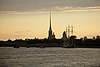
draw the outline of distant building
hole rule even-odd
[[[50,23],[48,35],[48,39],[51,40],[55,39],[55,35],[53,31],[52,32],[51,21],[51,12],[50,15]]]
[[[100,38],[99,34],[97,37],[96,35],[96,39],[100,39]]]
[[[84,40],[84,41],[88,39],[87,38],[85,35]]]
[[[67,36],[65,30],[63,33],[62,40],[67,41]]]

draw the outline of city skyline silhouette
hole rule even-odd
[[[100,19],[100,0],[0,0],[0,67],[100,67]]]
[[[50,0],[44,0],[43,2],[35,0],[24,1],[20,1],[16,0],[15,1],[9,0],[10,1],[1,0],[0,9],[0,40],[4,40],[13,39],[11,40],[18,39],[24,39],[28,38],[33,39],[36,37],[37,38],[43,39],[44,38],[48,38],[49,22],[49,14],[51,10],[52,12],[52,28],[55,33],[56,37],[55,35],[56,38],[61,38],[62,36],[63,31],[67,28],[65,27],[68,26],[68,23],[71,27],[73,24],[74,28],[74,34],[79,38],[86,36],[89,38],[91,38],[100,34],[100,29],[99,31],[100,25],[100,1],[97,0],[93,1],[89,0],[85,1],[75,0],[77,1],[67,0],[62,0],[64,1],[57,0],[59,1],[54,0],[53,2]],[[17,5],[14,5],[15,4]]]

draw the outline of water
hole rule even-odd
[[[100,49],[88,48],[20,48],[4,47],[0,47],[0,67],[100,67]]]

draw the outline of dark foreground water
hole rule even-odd
[[[88,48],[18,48],[4,47],[0,47],[0,67],[100,67],[100,49]]]

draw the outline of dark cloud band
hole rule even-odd
[[[52,11],[52,7],[53,8],[58,7],[62,8],[65,7],[89,7],[100,6],[100,0],[0,0],[0,11],[28,11],[37,10],[41,10],[45,9],[46,10],[51,9]],[[57,9],[53,9],[54,10],[55,10]]]

